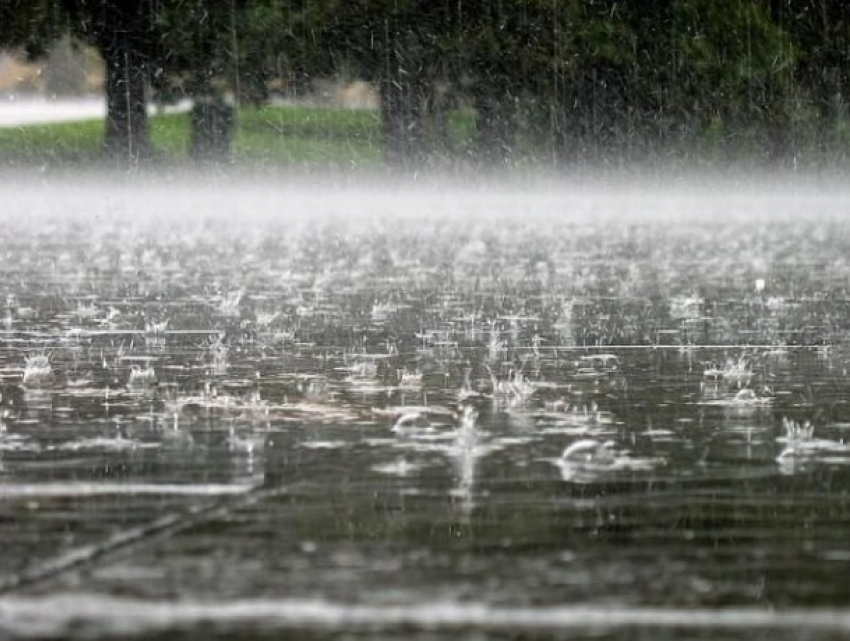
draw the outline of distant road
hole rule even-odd
[[[24,125],[64,122],[104,118],[106,110],[104,98],[81,98],[52,100],[36,97],[21,97],[9,98],[0,98],[0,127],[12,127]]]
[[[106,112],[105,99],[98,97],[59,99],[54,100],[38,97],[0,97],[0,128],[17,127],[17,126],[97,119],[103,119]],[[177,105],[166,107],[165,112],[187,111],[191,104],[187,101]],[[154,112],[156,107],[150,106],[149,111]]]

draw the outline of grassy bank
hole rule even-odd
[[[380,125],[377,113],[369,111],[314,109],[299,107],[242,108],[238,113],[233,149],[235,162],[308,165],[336,167],[357,166],[374,166],[381,161]],[[0,128],[0,160],[5,164],[58,164],[65,163],[98,164],[104,127],[102,120],[88,120],[79,122]],[[151,140],[157,160],[169,164],[186,163],[190,134],[189,114],[161,114],[150,119]]]
[[[259,167],[285,167],[342,169],[377,168],[382,165],[383,149],[379,114],[373,111],[287,106],[243,108],[237,112],[233,146],[233,164],[251,169]],[[733,175],[741,167],[829,170],[848,170],[850,166],[850,141],[850,125],[835,133],[837,143],[825,148],[817,142],[816,132],[800,129],[793,132],[793,155],[771,159],[755,131],[727,131],[718,125],[703,132],[675,139],[600,148],[576,144],[568,149],[577,155],[573,160],[559,160],[558,167],[626,170],[639,167],[680,168],[727,171]],[[77,122],[0,128],[0,167],[105,167],[106,163],[101,154],[104,124],[101,119]],[[155,115],[149,120],[155,166],[174,167],[189,166],[190,115],[184,113]],[[468,110],[449,113],[447,138],[441,151],[433,154],[434,166],[447,166],[453,171],[464,167],[481,168],[474,155],[475,115]],[[551,140],[519,135],[511,151],[507,166],[518,171],[536,172],[552,168]]]

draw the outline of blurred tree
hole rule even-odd
[[[3,0],[0,26],[0,45],[21,47],[31,56],[43,55],[51,42],[70,29],[78,37],[98,50],[105,63],[105,90],[107,105],[104,141],[104,149],[111,157],[133,162],[150,155],[147,108],[149,85],[162,90],[178,75],[186,79],[185,93],[200,105],[193,123],[193,149],[199,157],[222,149],[221,139],[229,140],[233,114],[222,104],[213,80],[226,74],[233,58],[229,43],[234,42],[235,14],[247,4],[242,0],[233,0],[229,2],[161,0],[139,0],[135,2],[116,0]]]
[[[132,159],[148,154],[146,87],[150,84],[158,96],[189,97],[195,101],[193,152],[199,157],[225,149],[233,117],[222,97],[231,93],[237,102],[261,103],[273,89],[293,94],[308,86],[315,78],[343,71],[374,83],[380,89],[380,111],[388,163],[415,166],[447,145],[445,112],[451,104],[466,103],[475,109],[476,153],[489,163],[503,163],[518,147],[533,154],[543,150],[557,159],[628,159],[657,144],[687,146],[704,139],[748,141],[751,147],[779,157],[788,145],[793,115],[800,118],[798,104],[809,99],[819,120],[823,145],[832,145],[842,117],[850,63],[850,11],[843,0],[462,0],[222,0],[141,0],[132,3],[115,0],[1,0],[0,44],[17,46],[35,56],[67,28],[97,47],[106,61],[107,126],[104,146],[113,154]]]
[[[167,100],[179,97],[189,97],[193,103],[191,118],[190,155],[193,159],[201,161],[229,159],[234,121],[234,108],[225,99],[225,94],[231,87],[229,74],[234,65],[233,60],[239,56],[235,43],[236,14],[243,9],[245,3],[240,0],[217,2],[210,0],[189,0],[185,2],[159,2],[153,27],[158,35],[157,44],[156,67],[151,80],[156,93]]]
[[[318,2],[307,0],[249,0],[235,16],[230,62],[232,85],[239,101],[256,105],[268,100],[273,92],[290,96],[296,96],[308,90],[315,79],[340,71],[345,65],[335,68],[333,54],[335,48],[323,37],[329,21],[330,1]]]
[[[598,150],[607,158],[627,159],[648,152],[653,146],[689,148],[719,127],[722,137],[734,132],[738,142],[753,134],[769,154],[780,154],[784,146],[782,135],[787,118],[787,97],[793,90],[792,73],[795,51],[786,34],[772,21],[759,0],[636,0],[628,4],[611,0],[584,1],[568,27],[571,35],[565,65],[565,146],[580,150],[586,155]]]
[[[510,157],[516,144],[517,131],[522,121],[528,123],[535,106],[543,105],[548,112],[561,98],[551,92],[558,89],[558,82],[562,77],[562,35],[564,31],[564,19],[573,5],[570,1],[524,0],[513,2],[488,2],[484,0],[470,0],[464,4],[464,13],[458,16],[454,30],[454,57],[462,63],[456,66],[465,75],[455,79],[466,88],[476,112],[476,153],[481,160],[489,164],[502,164]]]
[[[20,47],[29,57],[45,56],[52,42],[70,31],[97,48],[104,60],[106,69],[107,114],[104,147],[110,154],[123,159],[135,159],[147,155],[149,150],[145,93],[149,61],[155,39],[152,31],[154,5],[158,0],[141,0],[137,2],[112,2],[108,0],[4,0],[0,6],[0,46]]]
[[[652,93],[643,96],[642,90],[657,81],[658,65],[664,61],[656,56],[663,43],[669,43],[670,1],[661,0],[647,12],[646,2],[636,2],[634,6],[609,0],[591,0],[581,4],[568,25],[571,36],[567,52],[570,61],[566,66],[564,87],[566,112],[562,116],[564,130],[557,153],[560,158],[583,161],[595,156],[609,158],[625,155],[631,147],[639,145],[639,130],[646,120],[660,117]],[[651,92],[658,91],[660,87],[652,87]]]
[[[330,52],[337,68],[345,67],[379,87],[381,119],[386,159],[391,166],[418,166],[424,161],[430,148],[440,147],[446,140],[444,115],[447,82],[454,62],[449,41],[454,26],[459,4],[448,0],[333,0],[327,4],[327,26],[321,34],[323,45]]]
[[[787,35],[774,23],[759,0],[689,0],[675,5],[671,50],[676,58],[667,72],[670,99],[680,121],[693,118],[700,129],[713,122],[720,122],[740,141],[744,132],[754,134],[765,155],[772,158],[781,158],[787,152],[788,96],[793,92],[793,67],[795,63],[795,50]]]
[[[44,88],[49,96],[68,96],[79,95],[85,92],[87,88],[87,77],[89,70],[89,60],[87,47],[83,46],[67,33],[53,42],[46,55],[46,60],[43,70]]]
[[[818,118],[818,140],[823,151],[835,145],[842,119],[846,116],[847,95],[850,84],[850,5],[844,0],[766,0],[768,10],[774,22],[790,36],[797,54],[793,72],[797,86],[805,99],[810,101]]]
[[[104,60],[106,77],[105,88],[107,107],[104,141],[105,152],[114,158],[134,162],[150,155],[147,109],[147,85],[157,49],[158,39],[154,26],[158,0],[139,0],[135,2],[124,2],[105,0],[61,0],[62,5],[69,15],[71,28],[77,35],[97,48]]]
[[[0,0],[0,47],[18,49],[30,59],[45,55],[51,43],[60,36],[68,32],[68,19],[60,3],[55,0]]]

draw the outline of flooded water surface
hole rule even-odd
[[[7,637],[474,639],[531,638],[843,638],[850,630],[850,410],[848,406],[850,229],[841,217],[850,199],[820,191],[632,191],[394,188],[229,186],[112,186],[28,183],[8,197],[2,212],[0,371],[0,625]]]

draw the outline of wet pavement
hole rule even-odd
[[[0,263],[6,308],[0,343],[2,430],[0,434],[0,627],[7,636],[93,638],[502,638],[839,638],[848,634],[850,487],[848,384],[846,224],[834,215],[848,200],[796,194],[777,212],[775,195],[745,194],[721,225],[713,202],[694,196],[594,197],[573,192],[416,194],[341,188],[329,194],[248,187],[188,191],[185,187],[103,188],[64,185],[63,210],[36,188],[18,191],[8,204]],[[670,211],[684,207],[691,213],[670,224]],[[793,217],[800,206],[818,216]]]

